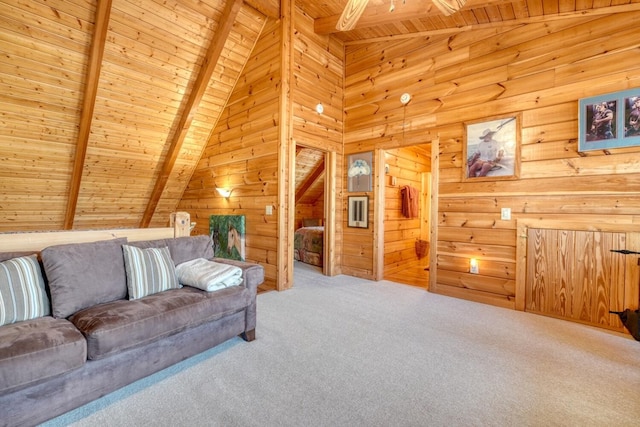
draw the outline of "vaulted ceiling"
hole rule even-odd
[[[267,19],[280,16],[279,0],[0,0],[0,217],[0,231],[163,226],[180,199]],[[298,10],[312,18],[318,34],[331,34],[348,44],[374,40],[526,23],[578,15],[594,15],[640,9],[640,0],[468,0],[461,11],[445,18],[429,0],[395,0],[395,11],[389,12],[391,0],[371,0],[353,31],[337,32],[335,24],[347,0],[297,0]],[[297,189],[310,179],[300,174]],[[318,163],[308,173],[318,173]]]

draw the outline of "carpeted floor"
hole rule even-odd
[[[330,278],[319,275],[315,268],[297,262],[293,290],[259,294],[257,340],[247,344],[238,338],[47,423],[47,427],[68,425],[81,426],[519,426],[637,426],[640,419],[640,342],[573,323],[432,294],[422,289],[385,281],[373,282],[345,276]]]

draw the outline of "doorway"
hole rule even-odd
[[[431,189],[432,185],[431,170],[431,143],[383,150],[379,156],[384,166],[384,175],[380,187],[384,203],[380,203],[378,209],[385,211],[380,213],[381,219],[380,223],[384,252],[379,255],[378,262],[382,262],[382,279],[427,288],[429,283],[429,259],[431,208]],[[414,206],[407,210],[407,194],[412,194],[411,200],[416,202]]]
[[[294,220],[289,230],[293,235],[293,257],[292,264],[295,269],[296,263],[303,263],[314,267],[325,275],[331,275],[333,268],[333,249],[334,235],[332,213],[335,202],[330,195],[336,193],[332,189],[335,184],[331,171],[335,169],[335,154],[316,148],[296,144],[294,170],[295,182],[293,186],[295,205]]]

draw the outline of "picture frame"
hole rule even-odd
[[[210,237],[214,254],[214,257],[245,261],[246,257],[246,223],[244,215],[210,215],[209,220],[209,225]]]
[[[640,88],[604,94],[579,100],[578,123],[578,152],[613,149],[640,145]]]
[[[463,181],[513,180],[519,178],[520,164],[521,119],[519,114],[493,117],[464,123],[463,158]]]
[[[373,171],[373,166],[372,162],[373,158],[373,152],[363,152],[349,155],[348,160],[347,177],[348,175],[348,192],[368,192],[372,191]]]
[[[348,226],[356,228],[368,228],[368,208],[369,200],[368,196],[348,196]]]

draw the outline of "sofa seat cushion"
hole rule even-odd
[[[86,362],[86,341],[83,336],[69,321],[47,316],[0,327],[0,394],[28,386],[62,374],[80,367]]]
[[[211,293],[188,287],[169,290],[134,300],[121,300],[103,304],[82,310],[70,317],[70,321],[86,336],[88,359],[98,360],[131,348],[138,347],[174,334],[191,327],[243,310],[251,301],[251,294],[244,286],[236,286]]]

